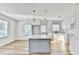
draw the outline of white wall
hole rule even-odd
[[[70,49],[72,54],[78,54],[79,56],[79,4],[77,5],[75,5],[75,17],[76,23],[75,21],[75,26],[74,30],[75,30],[74,36],[71,36],[70,41]]]
[[[9,18],[4,15],[0,14],[0,19],[4,19],[4,20],[8,21],[9,25],[9,33],[8,31],[9,34],[7,38],[0,39],[0,46],[2,46],[9,43],[14,41],[16,38],[16,34],[15,36],[16,32],[16,22],[10,18]]]
[[[28,20],[23,20],[22,22],[22,20],[17,22],[17,29],[16,27],[17,31],[16,34],[17,32],[16,37],[17,35],[16,39],[19,40],[26,40],[27,38],[24,32],[24,25],[27,24],[32,24],[32,20],[30,19],[26,19]]]

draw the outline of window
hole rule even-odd
[[[0,20],[0,38],[3,38],[8,36],[8,22],[3,20]]]
[[[27,36],[31,36],[32,34],[32,26],[30,24],[26,24],[25,27],[25,35]]]

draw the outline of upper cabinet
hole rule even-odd
[[[47,29],[46,31],[46,25],[42,25],[40,26],[41,30],[42,33],[46,33]]]
[[[76,21],[74,17],[69,17],[71,18],[64,19],[62,22],[62,29],[65,33],[72,34],[74,30],[74,29],[76,22],[75,24]]]
[[[40,25],[40,19],[36,18],[33,18],[32,21],[32,25]]]
[[[47,34],[47,26],[48,22],[45,18],[45,20],[41,20],[40,23],[41,34]]]

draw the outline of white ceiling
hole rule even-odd
[[[9,13],[17,16],[18,15],[32,15],[30,16],[34,15],[39,16],[50,17],[54,17],[58,18],[56,17],[61,16],[61,18],[66,17],[68,17],[74,15],[74,3],[0,3],[0,10],[6,13]],[[36,10],[35,14],[34,12],[33,14],[33,10]],[[46,11],[48,12],[45,12]]]

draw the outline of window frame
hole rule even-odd
[[[7,38],[9,35],[9,22],[7,20],[1,19],[0,20],[3,21],[5,23],[6,21],[7,25],[6,24],[7,28],[2,31],[6,30],[4,31],[6,31],[6,35],[5,35],[1,37],[0,38],[1,39]],[[5,25],[4,24],[4,26],[5,26]]]
[[[24,26],[24,32],[23,30],[25,37],[26,35],[28,37],[32,35],[32,26],[31,24],[24,24],[23,28]],[[26,30],[25,29],[26,25],[27,25],[31,26],[31,30],[30,33],[31,31],[30,35],[28,35],[26,34]]]

